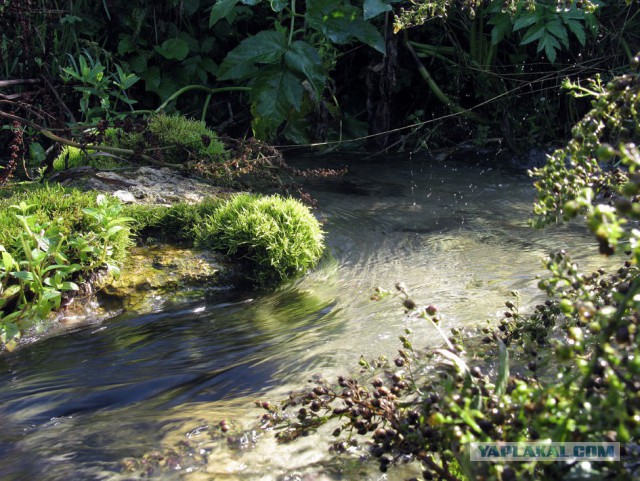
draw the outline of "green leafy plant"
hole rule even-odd
[[[595,31],[596,25],[593,16],[573,3],[566,9],[559,10],[555,1],[546,3],[539,1],[529,9],[525,8],[516,14],[513,20],[512,30],[515,32],[520,30],[527,29],[519,45],[525,45],[537,41],[537,53],[544,51],[549,61],[555,64],[558,52],[562,49],[569,50],[570,46],[569,39],[569,31],[575,36],[581,45],[585,45],[586,40],[585,21]],[[496,34],[492,33],[492,40],[501,36],[499,29]],[[494,30],[500,28],[504,23],[496,23]]]
[[[95,59],[86,51],[76,59],[69,55],[70,65],[62,69],[61,78],[67,83],[74,81],[81,84],[72,88],[81,94],[79,105],[85,122],[92,123],[104,118],[108,119],[121,116],[118,112],[121,105],[131,107],[137,102],[129,97],[127,92],[140,78],[134,74],[125,72],[120,65],[115,65],[116,73],[105,72],[106,68],[99,59]]]
[[[217,73],[219,80],[246,81],[251,90],[250,99],[252,107],[254,134],[260,138],[272,136],[277,128],[295,111],[300,112],[306,91],[307,99],[316,102],[321,98],[330,68],[323,57],[329,57],[334,54],[333,45],[347,44],[357,39],[384,54],[384,41],[378,30],[364,19],[362,9],[339,0],[325,0],[307,3],[304,15],[296,12],[296,0],[289,2],[272,2],[271,7],[279,17],[273,30],[265,30],[245,39],[225,57]],[[212,10],[210,24],[214,24],[229,15],[237,2],[219,2]],[[304,17],[304,28],[296,29],[297,17]],[[306,39],[317,38],[316,45]],[[305,39],[293,40],[304,33]]]
[[[77,280],[80,273],[86,273],[106,266],[115,276],[119,272],[118,263],[131,243],[128,225],[131,219],[119,215],[121,207],[117,200],[60,188],[43,187],[5,199],[0,200],[3,210],[0,216],[0,252],[2,259],[0,266],[0,340],[7,349],[13,349],[21,335],[32,326],[45,322],[52,311],[60,308],[63,292],[78,290]]]
[[[272,284],[297,275],[314,266],[321,256],[323,249],[323,234],[318,222],[305,205],[292,198],[285,199],[279,196],[262,197],[250,194],[240,194],[225,202],[211,215],[206,217],[202,224],[195,226],[195,245],[221,251],[246,263],[254,280],[263,285]]]

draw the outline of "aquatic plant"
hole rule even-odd
[[[249,268],[251,277],[259,284],[266,285],[275,283],[299,274],[312,267],[318,262],[323,250],[323,233],[318,222],[306,206],[293,198],[284,198],[278,195],[263,197],[251,194],[241,194],[235,196],[223,204],[194,229],[196,245],[221,251],[243,261]]]

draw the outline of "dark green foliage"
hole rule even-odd
[[[248,264],[255,281],[263,285],[274,284],[290,277],[298,275],[316,264],[323,251],[323,233],[317,221],[306,206],[294,199],[277,196],[261,197],[249,194],[241,194],[234,197],[226,202],[194,229],[196,245],[222,251]]]

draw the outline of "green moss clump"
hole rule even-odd
[[[224,252],[248,263],[253,280],[262,285],[273,284],[299,274],[317,263],[323,251],[323,233],[318,222],[306,206],[294,199],[281,197],[277,195],[265,197],[248,194],[239,194],[227,201],[203,222],[194,226],[195,239],[196,245]]]
[[[126,132],[120,131],[116,133],[107,132],[107,138],[111,145],[134,150],[141,148],[154,147],[160,149],[165,161],[174,164],[184,164],[190,161],[220,162],[228,159],[230,155],[223,142],[219,140],[216,132],[206,127],[204,122],[186,118],[180,115],[172,115],[158,114],[150,117],[147,121],[145,132],[136,131]]]
[[[124,165],[124,161],[120,160],[114,156],[110,155],[96,155],[95,151],[91,150],[82,150],[76,147],[70,146],[64,146],[60,154],[54,160],[53,165],[54,171],[61,171],[67,168],[72,168],[82,166],[92,166],[101,169],[113,169]]]
[[[152,116],[149,120],[148,127],[149,132],[154,135],[162,146],[170,147],[174,146],[173,154],[180,155],[180,147],[193,151],[198,157],[206,157],[212,160],[222,160],[228,158],[228,154],[223,143],[218,138],[217,134],[206,126],[204,122],[186,118],[180,115],[168,115],[161,114]]]
[[[132,228],[141,236],[161,237],[164,241],[175,242],[184,242],[193,244],[196,238],[195,227],[204,222],[206,217],[212,215],[217,208],[223,203],[223,199],[213,198],[205,198],[202,202],[195,204],[179,203],[169,207],[138,204],[125,205],[123,213],[134,220]]]
[[[143,148],[152,147],[160,150],[165,161],[172,164],[184,164],[190,161],[215,163],[224,161],[229,159],[230,153],[214,131],[206,127],[204,122],[186,118],[180,115],[172,115],[158,114],[150,117],[146,122],[145,132],[135,131],[126,132],[119,128],[110,128],[105,130],[103,143],[108,146],[129,149],[133,151]],[[54,171],[60,171],[70,168],[88,165],[101,169],[110,169],[125,166],[126,160],[110,154],[98,153],[93,150],[82,150],[76,147],[64,146],[60,154],[54,161]]]

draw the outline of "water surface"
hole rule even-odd
[[[546,253],[566,247],[586,271],[605,263],[590,236],[578,224],[537,231],[527,227],[534,192],[527,177],[493,168],[435,163],[425,158],[401,158],[359,162],[341,179],[310,182],[305,188],[319,201],[318,215],[327,233],[328,255],[314,272],[271,293],[250,292],[220,293],[185,304],[164,306],[161,311],[143,315],[130,311],[98,326],[94,325],[46,339],[0,358],[0,414],[4,423],[0,436],[0,480],[80,480],[137,479],[137,475],[121,472],[122,459],[171,448],[187,439],[206,450],[206,461],[183,462],[178,468],[157,474],[158,479],[210,480],[215,479],[293,479],[306,473],[321,479],[379,479],[375,465],[331,458],[321,437],[312,435],[293,445],[276,448],[272,437],[258,432],[229,447],[199,434],[198,428],[231,418],[242,428],[255,428],[261,412],[252,405],[255,398],[276,400],[320,371],[328,376],[355,371],[359,357],[392,356],[398,347],[397,337],[407,325],[415,331],[416,345],[435,345],[440,341],[432,328],[404,317],[397,297],[374,303],[368,299],[377,285],[391,290],[396,282],[404,282],[418,303],[434,303],[439,307],[445,328],[477,324],[502,312],[512,290],[519,290],[524,305],[534,304],[537,295],[535,275],[543,274],[541,259]],[[336,159],[336,166],[349,158]]]

